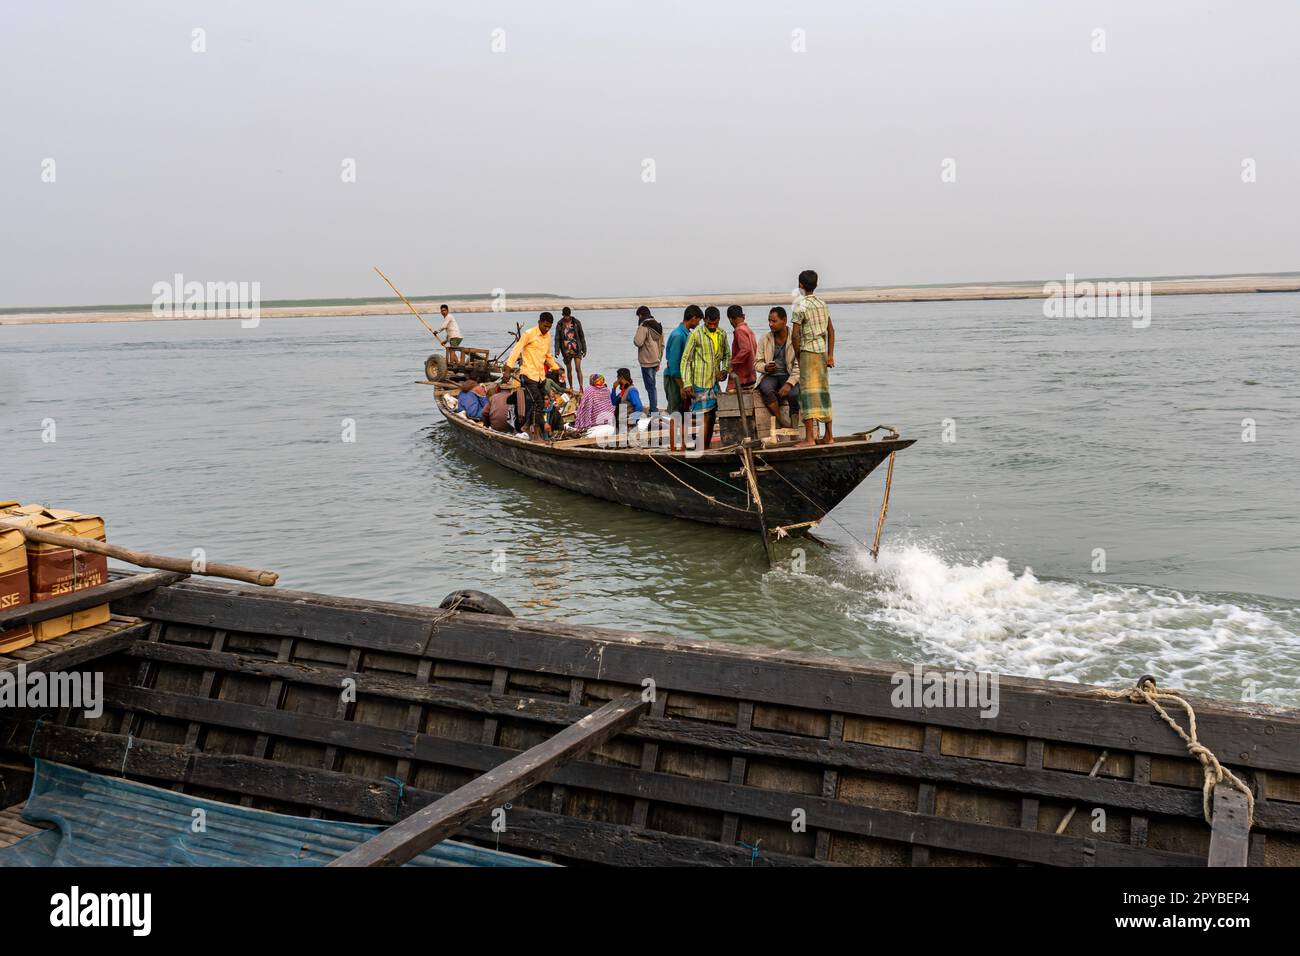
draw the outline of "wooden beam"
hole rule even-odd
[[[552,770],[584,754],[635,721],[649,706],[649,701],[634,693],[610,702],[553,737],[478,777],[468,784],[408,817],[382,833],[338,858],[329,866],[399,866],[462,829],[494,806],[512,799],[543,780]]]
[[[0,632],[25,624],[36,623],[117,600],[176,583],[188,576],[175,572],[160,571],[146,574],[137,574],[113,580],[105,584],[75,591],[53,598],[0,611]]]
[[[1207,865],[1211,867],[1247,867],[1249,844],[1249,816],[1247,802],[1244,793],[1226,784],[1220,783],[1213,788],[1212,829]]]

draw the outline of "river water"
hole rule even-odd
[[[1300,553],[1295,516],[1300,458],[1300,295],[1155,297],[1150,327],[1135,330],[1128,319],[1046,319],[1039,301],[836,306],[839,340],[832,392],[841,431],[888,422],[919,443],[899,455],[880,562],[865,556],[884,486],[882,467],[819,530],[826,545],[781,543],[782,566],[767,571],[757,536],[642,513],[536,483],[461,451],[438,421],[421,369],[431,338],[412,316],[264,320],[251,330],[234,320],[0,327],[0,496],[101,513],[113,539],[130,546],[278,569],[282,586],[435,605],[452,589],[472,586],[494,593],[522,615],[761,645],[1115,685],[1147,673],[1197,693],[1300,705]],[[630,313],[582,313],[591,351],[588,372],[635,364]],[[469,344],[504,346],[516,316],[465,315],[460,320]],[[750,323],[764,330],[765,310],[752,309]]]

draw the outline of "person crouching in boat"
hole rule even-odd
[[[483,413],[488,404],[488,399],[480,384],[470,377],[460,382],[460,391],[457,401],[457,410],[472,420],[478,421],[482,419]]]
[[[771,310],[768,317],[769,331],[759,343],[755,360],[755,372],[761,376],[758,382],[758,391],[767,409],[783,429],[791,426],[793,413],[799,406],[799,365],[785,309],[778,306]]]
[[[516,410],[516,397],[520,390],[520,383],[512,377],[508,368],[503,372],[500,382],[489,387],[488,404],[483,413],[483,420],[494,432],[511,433],[515,432],[518,418]]]
[[[664,399],[669,415],[684,414],[691,408],[690,402],[682,402],[682,354],[686,349],[686,340],[691,337],[691,332],[704,318],[704,310],[697,305],[688,305],[682,315],[682,323],[669,333],[667,343],[664,347]]]
[[[551,312],[541,312],[537,325],[524,331],[506,359],[505,366],[512,369],[518,363],[521,382],[527,398],[527,419],[523,425],[532,440],[540,442],[545,440],[545,412],[544,381],[548,370],[563,368],[550,351],[550,331],[555,319]]]
[[[616,381],[609,392],[616,422],[622,406],[628,408],[627,417],[629,422],[634,422],[645,416],[646,411],[645,406],[634,384],[629,368],[619,368],[616,374]]]
[[[614,425],[615,415],[610,393],[606,386],[606,381],[602,375],[595,373],[589,379],[590,388],[584,389],[581,394],[574,422],[574,428],[580,432],[601,425]]]
[[[835,334],[826,303],[814,294],[818,284],[818,274],[811,269],[799,273],[798,283],[801,294],[793,309],[793,328],[794,348],[798,356],[800,408],[805,428],[805,439],[797,444],[801,447],[833,442],[831,405],[828,370],[835,367],[834,354]],[[820,421],[823,427],[823,437],[817,438],[816,425]]]
[[[694,414],[703,416],[699,449],[706,450],[711,442],[717,411],[718,382],[725,380],[730,366],[730,350],[725,333],[718,328],[721,314],[716,307],[711,306],[704,312],[704,322],[692,330],[682,354],[682,398]]]

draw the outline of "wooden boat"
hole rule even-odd
[[[660,433],[661,447],[646,448],[631,444],[602,446],[590,438],[549,443],[531,442],[491,430],[448,409],[442,398],[455,390],[438,388],[435,403],[457,441],[467,449],[519,473],[573,491],[649,511],[733,528],[802,534],[828,514],[893,453],[911,446],[915,441],[894,436],[876,440],[866,431],[837,438],[833,444],[799,448],[793,439],[753,447],[754,474],[762,504],[761,513],[745,477],[743,455],[737,446],[715,447],[699,453],[668,450],[666,436]]]
[[[1107,698],[1098,687],[1002,677],[995,716],[960,706],[895,706],[903,665],[743,648],[666,636],[569,626],[472,611],[492,603],[464,593],[444,609],[127,574],[62,602],[112,602],[112,630],[93,641],[51,642],[21,651],[28,667],[91,668],[105,675],[104,713],[90,720],[79,712],[0,709],[0,808],[21,804],[36,758],[244,807],[329,820],[425,826],[420,815],[450,802],[461,808],[440,820],[458,839],[566,864],[663,865],[1203,865],[1208,861],[1290,866],[1300,863],[1300,711],[1193,697],[1201,741],[1248,784],[1254,795],[1253,826],[1248,829],[1224,784],[1214,788],[1214,826],[1203,819],[1202,769],[1175,733],[1144,704]],[[508,801],[490,802],[503,777],[529,786]],[[587,756],[561,762],[574,737],[589,734]],[[398,825],[352,851],[361,854],[386,835],[390,846],[405,837]],[[0,815],[0,844],[15,828],[12,811]]]

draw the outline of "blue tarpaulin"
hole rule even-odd
[[[291,816],[208,800],[119,778],[101,775],[38,759],[31,793],[21,817],[29,823],[50,823],[53,828],[37,832],[0,851],[0,866],[322,866],[382,831],[385,827]],[[407,866],[547,866],[543,862],[446,840],[412,860]]]

